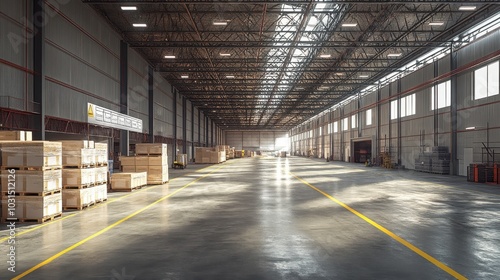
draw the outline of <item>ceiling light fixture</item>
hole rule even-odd
[[[147,27],[147,24],[143,23],[135,23],[134,22],[133,27]]]
[[[356,27],[357,25],[357,23],[345,23],[341,25],[343,26],[341,27]]]
[[[133,11],[137,10],[137,7],[135,6],[121,6],[121,10],[128,11]]]
[[[469,130],[474,130],[477,128],[475,127],[467,127],[464,129]]]
[[[390,57],[398,57],[402,55],[402,53],[391,53],[386,56]]]
[[[321,53],[320,58],[330,58],[331,56],[331,54],[322,54]]]
[[[444,22],[431,22],[427,25],[432,26],[440,26],[444,25]]]
[[[186,79],[190,77],[187,75],[181,75],[181,78]]]
[[[174,59],[177,57],[174,55],[165,55],[164,58],[167,59]]]
[[[464,11],[472,11],[476,9],[476,6],[461,6],[460,5],[459,10]]]
[[[232,55],[229,53],[220,53],[220,56],[224,57],[228,57]]]
[[[213,25],[218,26],[225,26],[229,23],[227,21],[219,20],[214,20],[213,23]]]
[[[226,78],[235,78],[235,76],[233,75],[226,75]]]
[[[370,76],[366,75],[361,75],[358,77],[363,78],[367,78]]]

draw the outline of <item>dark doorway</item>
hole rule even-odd
[[[366,140],[364,141],[358,141],[353,143],[354,145],[354,162],[359,163],[364,163],[368,160],[372,161],[371,160],[372,154],[372,141],[370,140]]]

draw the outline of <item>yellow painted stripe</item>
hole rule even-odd
[[[320,193],[349,211],[384,233],[408,248],[441,269],[457,279],[463,280],[467,279],[467,278],[454,270],[420,249],[404,239],[362,214],[339,200],[316,187],[299,177],[290,172],[290,175],[311,188]]]
[[[157,187],[164,186],[162,185],[157,185],[149,187],[115,198],[111,199],[87,210],[92,210],[103,206],[123,199],[130,196],[135,195],[143,191],[150,190]],[[55,220],[35,227],[30,229],[18,232],[13,237],[17,237],[37,230],[47,226],[53,223],[61,221],[75,216],[84,212],[80,212],[71,214],[66,216],[66,215],[60,219]],[[169,183],[175,180],[203,170],[212,167],[211,165],[183,175],[169,180]],[[7,236],[0,239],[0,243],[7,241],[11,236]]]
[[[199,181],[225,166],[221,166],[205,174],[201,177],[194,180],[173,192],[140,209],[116,222],[99,231],[76,243],[43,261],[13,278],[11,280],[17,280],[22,278],[57,259],[58,258],[80,246],[93,239],[99,236],[113,228],[119,225],[141,213],[172,196],[176,194],[182,190]]]

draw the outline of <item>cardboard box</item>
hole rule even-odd
[[[9,215],[9,207],[2,207],[2,217],[4,218],[32,219],[35,220],[39,220],[56,215],[62,214],[62,197],[61,193],[51,195],[43,196],[16,196],[16,206],[14,212],[14,216]],[[4,197],[2,200],[2,205],[8,205],[8,200]]]
[[[4,193],[9,191],[9,186],[15,186],[14,191],[17,193],[41,193],[59,190],[62,188],[62,170],[48,170],[42,171],[20,170],[16,170],[15,173],[11,173],[7,170],[3,170],[1,173],[1,178],[2,192]]]

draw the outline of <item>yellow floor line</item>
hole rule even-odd
[[[207,173],[201,177],[194,180],[180,188],[170,194],[165,196],[146,206],[125,217],[114,223],[108,226],[80,241],[52,256],[20,274],[11,280],[17,280],[22,278],[28,275],[42,267],[50,263],[58,258],[91,240],[99,236],[113,228],[119,225],[141,213],[172,196],[184,189],[210,175],[220,169],[227,165],[223,165]]]
[[[42,228],[54,223],[59,222],[83,213],[84,212],[80,212],[71,214],[67,216],[65,214],[62,218],[46,223],[40,225],[30,229],[22,231],[16,233],[13,237],[17,237],[34,231]],[[91,208],[87,210],[93,210],[108,204],[115,202],[144,191],[159,187],[164,185],[156,185],[150,187],[144,188],[116,198],[110,199],[107,201],[99,204],[95,207]],[[214,166],[215,165],[209,165],[211,166],[204,167],[195,171],[187,173],[175,178],[171,179],[168,183],[180,178],[188,176],[195,173]],[[11,236],[7,236],[0,239],[0,244],[8,240]]]
[[[367,217],[349,206],[318,188],[309,183],[303,179],[297,176],[290,172],[291,177],[292,176],[309,187],[320,193],[331,200],[365,221],[379,230],[392,238],[408,248],[425,259],[449,274],[457,279],[463,280],[467,278],[423,251],[409,242]]]

